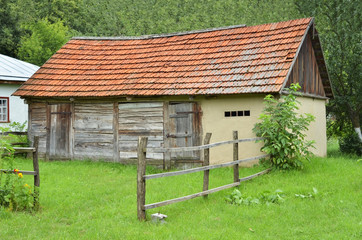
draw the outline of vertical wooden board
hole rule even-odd
[[[31,142],[33,140],[34,136],[39,136],[39,156],[43,156],[46,152],[46,126],[47,128],[46,121],[46,103],[42,103],[32,102],[29,105],[29,123],[28,136]]]
[[[119,128],[119,123],[118,119],[119,113],[118,102],[115,102],[113,108],[113,157],[115,162],[119,162],[120,161],[119,146],[119,132],[118,134]]]
[[[49,105],[50,122],[49,151],[49,159],[70,159],[70,137],[71,129],[70,131],[71,123],[71,104],[67,103],[62,103],[56,104]]]
[[[201,127],[200,124],[200,110],[196,103],[192,102],[176,102],[169,104],[169,124],[168,131],[169,131],[166,135],[167,141],[171,143],[171,147],[181,147],[194,146],[199,144],[200,132]],[[180,159],[199,160],[200,156],[200,153],[196,151],[192,152],[176,152],[171,154],[171,158],[175,160]]]

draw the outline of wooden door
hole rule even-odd
[[[71,116],[71,104],[55,104],[53,105],[48,105],[49,117],[48,122],[49,120],[49,125],[48,148],[47,150],[49,159],[55,159],[53,160],[62,159],[70,159],[70,138]]]
[[[169,132],[165,134],[166,139],[168,142],[168,146],[173,147],[184,147],[195,146],[200,144],[200,112],[196,103],[186,102],[180,102],[178,103],[170,103],[168,108],[169,118],[169,124],[168,128],[166,128]],[[175,160],[176,162],[180,162],[196,160],[200,160],[199,157],[200,155],[198,151],[191,152],[176,152],[171,154],[171,160]]]

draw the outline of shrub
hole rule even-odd
[[[340,151],[343,153],[355,154],[359,156],[361,156],[362,154],[362,142],[360,142],[358,135],[354,132],[351,133],[339,139],[339,141]]]
[[[264,98],[266,106],[259,118],[261,122],[255,124],[253,130],[258,137],[264,137],[264,146],[260,149],[270,155],[270,163],[278,169],[303,168],[302,160],[305,159],[310,160],[311,153],[309,148],[312,147],[314,142],[305,140],[306,135],[305,133],[308,129],[309,123],[315,119],[311,114],[297,114],[296,112],[299,108],[300,103],[297,99],[296,93],[300,88],[299,84],[292,84],[287,95],[283,95],[279,100],[275,99],[273,95],[268,95]]]
[[[23,176],[19,171],[19,170],[14,168],[14,150],[10,142],[12,142],[11,135],[6,137],[0,137],[0,169],[4,169],[7,171],[0,171],[0,207],[4,207],[10,210],[16,211],[27,210],[32,210],[34,200],[34,196],[29,185],[24,183]],[[7,130],[0,128],[0,130]]]

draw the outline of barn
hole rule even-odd
[[[298,82],[302,87],[299,99],[302,104],[300,111],[311,113],[317,118],[308,131],[308,138],[316,141],[315,155],[326,156],[326,131],[325,102],[333,96],[317,31],[314,26],[314,18],[301,19],[255,26],[242,25],[188,32],[160,35],[153,35],[134,37],[74,37],[58,51],[27,81],[13,94],[24,98],[29,106],[29,136],[40,135],[40,154],[47,159],[99,159],[124,163],[135,163],[137,140],[139,136],[149,136],[148,147],[175,147],[200,145],[204,134],[208,132],[212,133],[211,143],[231,139],[233,130],[239,130],[239,138],[255,137],[252,129],[264,107],[263,99],[267,94],[282,95],[290,84]],[[171,156],[170,164],[177,167],[187,164],[195,165],[202,161],[198,152],[176,153]],[[226,162],[232,159],[230,146],[211,149],[211,164]],[[252,157],[260,154],[261,143],[245,143],[240,148],[239,157]],[[164,155],[157,153],[147,153],[149,164],[161,165]]]

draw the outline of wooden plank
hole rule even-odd
[[[234,187],[240,185],[240,182],[236,182],[238,183],[233,183],[219,187],[205,191],[178,198],[173,199],[160,202],[151,204],[148,204],[144,206],[144,210],[152,209],[155,208],[168,205],[171,204],[188,200],[198,197],[210,194],[216,192],[226,189]]]
[[[30,147],[14,147],[12,148],[16,151],[14,152],[21,153],[29,152],[31,153],[37,150],[34,149],[36,148]],[[6,147],[0,147],[0,149],[6,149]]]
[[[140,137],[139,139],[138,146],[138,150],[137,155],[138,159],[137,174],[137,211],[138,219],[141,221],[146,220],[146,212],[144,208],[145,203],[146,187],[146,182],[144,178],[142,177],[145,175],[146,169],[146,152],[143,150],[146,149],[147,143],[147,137]]]
[[[115,162],[119,162],[120,158],[119,149],[119,133],[118,135],[119,127],[119,113],[118,102],[115,102],[113,106],[113,157]]]
[[[163,103],[161,102],[142,102],[130,103],[126,103],[120,102],[119,105],[119,109],[127,109],[144,108],[161,108],[163,107]]]
[[[137,154],[136,150],[135,152],[122,152],[122,150],[120,150],[119,155],[120,153],[120,157],[121,159],[130,158],[137,158]],[[147,153],[147,159],[162,159],[163,155],[162,153]]]
[[[35,150],[33,153],[33,168],[35,173],[37,173],[34,176],[34,207],[36,210],[39,209],[39,195],[40,179],[40,175],[38,159],[38,150],[39,140],[39,136],[35,136],[34,139],[33,144],[33,148],[35,148]]]
[[[46,160],[49,160],[50,156],[50,136],[51,120],[51,116],[50,111],[51,113],[50,105],[46,105],[46,154],[45,156]]]
[[[252,175],[239,179],[239,182],[241,182],[249,180],[254,178],[265,174],[270,172],[271,170],[271,168],[267,169]]]
[[[167,136],[170,132],[169,106],[169,102],[167,101],[165,101],[163,107],[163,114],[164,128],[163,133],[164,147],[169,148],[171,147],[171,138],[170,140]],[[163,153],[163,170],[170,169],[171,169],[171,153],[169,152],[165,153]]]
[[[224,141],[210,144],[198,146],[185,147],[169,148],[152,148],[146,150],[149,152],[174,152],[191,151],[195,151],[210,148],[222,145],[235,143],[246,142],[262,140],[265,138],[257,137],[256,138],[238,139],[239,140]]]
[[[236,164],[233,166],[234,178],[234,182],[239,182],[239,166],[240,165]],[[237,161],[239,158],[238,149],[238,143],[234,143],[233,146],[233,161]],[[238,139],[238,131],[233,131],[233,139],[236,140]]]
[[[207,191],[209,188],[209,170],[205,170],[204,172],[203,183],[203,191]],[[204,153],[203,166],[209,166],[209,150],[211,149],[204,149],[203,152]],[[206,145],[210,143],[210,140],[212,133],[206,133],[204,141],[204,145]],[[204,195],[205,199],[208,195]]]
[[[147,181],[147,179],[151,179],[163,177],[174,176],[180,175],[197,172],[212,169],[216,169],[216,168],[232,166],[236,164],[239,164],[243,162],[246,162],[258,159],[269,157],[269,155],[263,155],[259,156],[248,158],[230,162],[225,163],[221,164],[206,166],[195,168],[183,170],[172,172],[168,172],[156,174],[146,175],[144,177]]]
[[[33,147],[14,147],[12,148],[16,151],[14,152],[20,152],[18,153],[25,152],[34,152],[37,150]]]
[[[37,175],[37,172],[33,171],[29,171],[19,170],[18,173],[22,173],[24,175],[33,175],[33,176]],[[7,173],[14,173],[14,170],[0,169],[0,172]]]
[[[29,133],[27,132],[13,131],[11,132],[0,132],[0,135],[10,135],[8,134],[19,136],[25,136]]]

